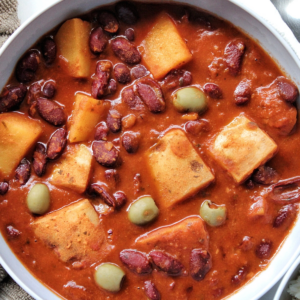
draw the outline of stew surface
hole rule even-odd
[[[237,290],[266,267],[288,234],[298,213],[300,159],[298,153],[300,138],[295,102],[299,91],[260,46],[229,23],[189,7],[122,2],[114,6],[102,7],[85,16],[67,21],[44,37],[22,57],[0,97],[0,228],[11,249],[34,276],[64,299],[221,299]],[[110,269],[101,277],[99,265],[110,262],[118,267],[117,271]]]

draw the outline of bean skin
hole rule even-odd
[[[116,165],[118,161],[119,157],[119,151],[115,148],[111,142],[101,141],[95,141],[92,146],[93,154],[99,164],[106,167],[112,167]]]
[[[61,128],[60,128],[53,133],[48,143],[47,152],[47,157],[52,160],[58,158],[62,153],[67,143],[67,132],[65,129]]]
[[[223,98],[223,94],[222,91],[218,85],[213,83],[206,83],[203,88],[205,93],[210,97],[214,99],[219,99]]]
[[[107,11],[101,11],[98,16],[98,22],[102,25],[104,30],[110,33],[115,33],[117,32],[119,28],[119,24],[116,18],[111,12]]]
[[[15,172],[15,179],[20,185],[21,186],[26,184],[30,177],[31,173],[31,168],[30,163],[25,157],[20,163]]]
[[[0,99],[0,113],[7,112],[12,110],[18,107],[23,101],[25,97],[27,92],[27,87],[22,84],[19,85],[5,88],[4,93],[4,94]]]
[[[56,92],[56,82],[52,80],[48,80],[50,81],[45,82],[44,87],[43,85],[42,92],[43,96],[49,99],[53,98]]]
[[[36,71],[37,71],[40,61],[39,53],[38,52],[34,50],[30,50],[18,63],[16,67],[16,76],[18,81],[22,83],[26,83],[31,81],[34,79]]]
[[[39,98],[37,101],[37,110],[43,119],[51,124],[55,126],[60,126],[64,124],[66,119],[65,114],[62,108],[56,103],[52,101],[43,98]]]
[[[50,37],[46,37],[42,42],[42,55],[46,63],[47,64],[51,64],[55,61],[56,57],[57,49],[55,41]]]
[[[149,274],[152,272],[152,268],[149,260],[145,253],[137,251],[137,250],[130,249],[126,249],[126,250],[121,251],[120,256],[121,261],[124,263],[129,270],[137,274],[143,275],[144,274]]]
[[[89,45],[90,49],[93,54],[98,55],[104,51],[106,47],[107,43],[107,39],[101,27],[95,27],[91,32],[89,40]]]
[[[203,280],[210,269],[211,269],[212,265],[211,257],[208,251],[200,249],[194,249],[191,251],[190,262],[190,273],[193,279],[197,281],[199,281]]]
[[[7,182],[0,182],[0,195],[4,195],[8,192],[9,188],[9,183]]]
[[[116,133],[120,131],[121,129],[121,123],[122,115],[116,110],[113,109],[109,111],[107,117],[107,125],[111,132]]]
[[[135,7],[133,4],[125,1],[121,1],[123,2],[118,2],[116,5],[116,9],[117,15],[119,19],[120,20],[126,24],[127,24],[131,25],[136,24],[137,20],[138,22],[139,16]]]
[[[131,80],[131,78],[130,71],[126,65],[122,63],[118,63],[120,64],[116,64],[114,68],[114,75],[116,79],[119,83],[125,84],[130,82]]]
[[[122,37],[117,37],[111,41],[111,46],[113,51],[116,56],[124,62],[128,64],[136,64],[140,63],[141,59],[141,56],[137,48],[126,39]]]
[[[33,156],[33,168],[36,174],[36,175],[40,177],[44,175],[46,171],[47,158],[46,151],[46,147],[41,143],[37,143]]]
[[[157,289],[154,284],[151,280],[149,280],[144,282],[144,288],[146,296],[151,300],[160,300],[161,298],[159,291]]]

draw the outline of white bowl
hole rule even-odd
[[[171,2],[190,4],[208,11],[218,16],[231,22],[248,34],[260,43],[265,50],[277,61],[282,69],[299,85],[299,68],[300,64],[294,52],[281,36],[267,23],[258,16],[252,11],[247,11],[242,7],[225,0],[186,0],[182,1],[174,0]],[[0,90],[3,88],[13,71],[15,65],[19,57],[36,42],[38,38],[66,19],[82,14],[100,5],[113,3],[113,0],[102,1],[96,0],[65,0],[54,5],[45,11],[31,18],[22,25],[9,39],[2,48],[0,52]],[[268,291],[283,275],[289,268],[300,252],[300,221],[298,220],[292,231],[285,241],[267,269],[254,278],[251,282],[243,287],[237,292],[230,297],[230,300],[244,300],[257,299]],[[19,285],[35,298],[41,300],[52,300],[59,298],[31,275],[29,271],[22,265],[11,251],[1,235],[0,236],[0,262]],[[155,0],[150,2],[169,2],[164,0]]]

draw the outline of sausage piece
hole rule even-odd
[[[113,167],[117,163],[119,156],[119,152],[114,146],[111,142],[101,141],[95,141],[92,146],[93,154],[98,163],[106,167]]]

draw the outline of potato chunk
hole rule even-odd
[[[61,26],[56,35],[55,38],[57,44],[58,54],[61,60],[60,60],[69,75],[78,78],[82,78],[90,76],[90,61],[89,38],[91,28],[91,24],[78,18],[74,18],[67,21]]]
[[[277,149],[277,146],[273,140],[263,131],[259,128],[255,122],[251,121],[243,115],[238,116],[218,134],[210,149],[211,152],[216,159],[231,175],[237,183],[241,183],[257,168],[268,160],[273,157]]]
[[[179,34],[175,25],[171,18],[165,13],[161,13],[156,22],[144,40],[141,45],[144,49],[143,54],[143,60],[156,80],[157,79],[161,78],[174,68],[177,68],[188,62],[192,59],[192,55],[187,47],[185,42]]]
[[[60,260],[64,262],[72,262],[74,267],[83,267],[94,262],[102,259],[109,253],[110,249],[107,243],[105,232],[97,214],[93,207],[87,199],[85,199],[53,212],[36,220],[32,225],[36,236],[51,248],[53,248]]]
[[[168,207],[189,197],[208,185],[214,180],[214,176],[193,147],[182,130],[178,129],[175,129],[170,131],[156,144],[147,151],[147,162],[159,193],[159,199],[156,199],[161,207]]]
[[[29,118],[24,115],[16,113],[5,113],[0,115],[0,174],[2,179],[9,176],[15,169],[20,162],[24,157],[28,151],[35,143],[42,132],[42,127],[38,121],[35,121]]]
[[[91,97],[84,94],[76,94],[75,99],[75,103],[74,108],[72,113],[72,117],[69,123],[70,127],[69,136],[69,142],[79,142],[86,141],[89,137],[92,131],[100,120],[104,112],[105,106],[102,100],[97,100]]]
[[[50,179],[51,183],[59,187],[64,187],[72,189],[82,194],[86,189],[89,178],[91,168],[92,160],[92,156],[89,149],[85,145],[81,144],[80,145],[71,146],[65,157],[60,160],[55,167],[52,175]]]

